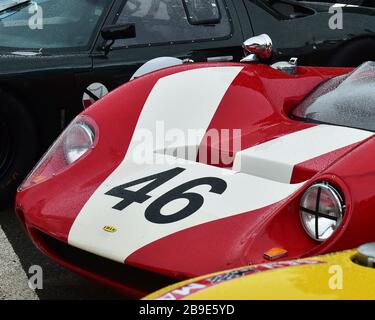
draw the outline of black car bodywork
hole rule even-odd
[[[83,96],[91,84],[98,83],[110,91],[127,81],[142,64],[155,57],[169,56],[198,61],[239,61],[243,55],[242,42],[253,35],[267,33],[273,38],[275,49],[274,60],[288,60],[291,56],[300,58],[299,63],[307,65],[343,65],[358,64],[375,56],[375,10],[367,7],[344,7],[344,29],[331,30],[328,22],[332,15],[329,11],[330,4],[298,1],[222,0],[213,0],[221,9],[219,21],[201,21],[187,12],[186,0],[79,0],[90,8],[95,6],[90,14],[85,8],[74,9],[73,0],[37,0],[14,8],[14,12],[0,13],[0,206],[6,204],[13,194],[14,190],[36,159],[74,116],[83,110]],[[35,4],[45,7],[46,25],[43,30],[28,30],[23,39],[20,26],[10,24],[6,30],[4,21]],[[103,39],[101,31],[105,26],[129,22],[135,25],[136,38],[116,41],[110,52],[106,54],[104,49],[107,42]],[[47,9],[49,1],[73,10],[68,16],[59,16]],[[33,47],[33,35],[39,32],[46,37],[39,36]],[[87,11],[81,17],[75,16],[79,10]],[[73,25],[72,29],[64,29],[65,24]],[[72,45],[66,45],[71,39]]]

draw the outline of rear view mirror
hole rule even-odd
[[[119,24],[115,25],[111,25],[103,27],[101,33],[102,38],[107,41],[112,41],[103,48],[106,56],[107,56],[110,51],[112,46],[116,40],[135,38],[136,36],[136,31],[135,24]]]
[[[111,25],[103,27],[101,34],[104,40],[111,41],[134,38],[136,37],[136,33],[135,24],[120,24],[116,25]]]

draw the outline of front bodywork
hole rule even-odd
[[[371,162],[374,142],[372,132],[330,125],[321,125],[293,120],[288,117],[289,111],[323,80],[351,71],[347,69],[299,68],[297,76],[290,76],[264,65],[220,64],[194,64],[162,70],[126,84],[85,111],[81,116],[91,118],[97,129],[98,140],[94,148],[80,160],[41,183],[20,191],[17,197],[17,211],[35,244],[49,256],[72,269],[137,297],[160,287],[159,281],[169,282],[242,265],[265,262],[264,253],[272,248],[281,247],[288,251],[288,258],[297,258],[349,248],[373,240],[373,191],[365,186],[372,185],[374,178]],[[346,211],[342,225],[328,241],[317,242],[307,236],[299,220],[299,202],[304,191],[315,182],[326,180],[342,191],[346,202]],[[148,188],[146,198],[135,195],[130,203],[124,203],[127,197],[151,182],[158,185]],[[220,151],[221,156],[232,160],[214,162],[213,157],[199,157],[204,150]],[[234,150],[235,135],[223,135],[228,131],[237,133],[241,146]],[[186,138],[194,130],[196,140],[176,139],[176,132]],[[186,213],[186,199],[193,210]],[[213,132],[218,132],[218,136],[208,136]]]
[[[159,291],[145,298],[145,300],[255,300],[375,300],[375,290],[371,284],[375,282],[375,272],[373,268],[361,266],[352,261],[356,253],[355,249],[343,252],[301,260],[289,261],[279,263],[251,266],[198,278],[175,285]]]

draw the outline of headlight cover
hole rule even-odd
[[[65,157],[68,164],[71,164],[76,161],[80,158],[92,147],[94,142],[95,134],[91,126],[84,122],[79,122],[72,124],[72,125],[64,136],[63,144]]]
[[[94,121],[90,118],[86,116],[78,116],[65,130],[50,148],[31,172],[19,188],[19,192],[30,187],[45,181],[67,168],[88,153],[96,144],[98,137],[98,130]]]
[[[302,224],[305,230],[310,237],[317,241],[324,241],[331,237],[342,222],[345,209],[343,198],[338,191],[327,182],[321,182],[313,185],[305,192],[301,199],[300,206],[300,216]]]

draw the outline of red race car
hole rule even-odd
[[[351,248],[374,240],[375,176],[375,99],[374,86],[375,64],[369,62],[354,70],[341,68],[294,67],[290,64],[272,66],[245,62],[255,60],[250,57],[242,63],[185,64],[150,73],[128,83],[104,98],[78,116],[54,144],[19,189],[16,202],[16,212],[36,246],[48,256],[71,270],[115,288],[130,296],[139,297],[179,280],[234,267],[274,260],[293,259]]]

